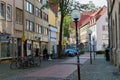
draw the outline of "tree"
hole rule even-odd
[[[89,7],[86,5],[79,5],[78,6],[79,2],[75,2],[74,4],[73,0],[49,0],[42,8],[46,7],[49,8],[53,6],[54,6],[58,5],[59,9],[59,11],[61,14],[61,20],[60,25],[60,29],[59,33],[60,31],[59,36],[60,34],[59,38],[58,51],[58,56],[59,58],[63,56],[61,55],[62,53],[61,54],[62,48],[62,37],[63,23],[64,19],[66,15],[70,14],[70,13],[73,9],[75,7],[80,10],[80,11],[85,10]],[[77,8],[77,7],[78,7],[79,8]]]
[[[86,4],[82,4],[78,2],[75,2],[75,6],[76,4],[80,10],[83,11],[91,11],[99,9],[98,8],[98,6],[94,6],[96,5],[91,1],[88,1],[90,2]],[[79,5],[81,6],[78,6]]]
[[[61,12],[61,18],[60,29],[59,33],[60,31],[59,36],[60,34],[59,39],[58,52],[58,56],[59,58],[63,56],[61,55],[62,47],[62,37],[63,23],[64,17],[69,13],[70,13],[73,1],[74,0],[50,0],[46,3],[48,4],[46,4],[41,8],[43,9],[45,7],[49,8],[50,7],[58,5],[59,9],[60,14]]]

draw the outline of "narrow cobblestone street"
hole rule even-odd
[[[8,64],[6,64],[6,66],[2,64],[0,64],[0,80],[77,80],[77,74],[76,57],[68,57],[70,58],[60,59],[54,59],[51,61],[43,61],[42,66],[38,68],[34,67],[34,68],[25,69],[15,70],[10,70]],[[80,66],[81,70],[80,74],[81,72],[81,80],[120,80],[120,73],[118,72],[117,71],[114,65],[109,62],[105,61],[104,55],[97,55],[95,61],[93,58],[93,64],[90,64],[89,55],[89,53],[87,53],[85,54],[80,56],[80,61],[81,65]]]

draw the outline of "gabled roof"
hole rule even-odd
[[[78,21],[78,26],[79,28],[90,22],[91,19],[94,18],[96,19],[96,21],[107,11],[107,7],[103,6],[103,7],[99,9],[96,11],[88,11],[84,12],[81,14],[81,18],[79,22]]]
[[[106,8],[105,6],[101,8],[99,12],[95,15],[96,21],[107,11],[107,6]]]
[[[58,10],[58,5],[57,4],[55,5],[50,7],[52,11],[56,14],[57,14]],[[47,0],[50,2],[52,2],[52,0]]]
[[[81,15],[80,21],[78,22],[78,26],[81,27],[89,22],[90,19],[90,15],[94,13],[96,11],[85,11],[87,12],[83,12]]]

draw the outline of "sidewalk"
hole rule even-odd
[[[105,61],[105,59],[103,55],[99,55],[94,61],[93,59],[93,64],[90,64],[90,63],[89,59],[85,64],[81,66],[81,80],[120,80],[120,72],[117,71],[114,65],[109,62]],[[71,74],[68,78],[70,80],[77,80],[77,69],[75,72]]]

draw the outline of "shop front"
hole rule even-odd
[[[49,47],[48,40],[48,36],[42,36],[41,39],[41,43],[40,50],[43,56],[43,50],[46,48],[49,54]]]
[[[36,49],[40,49],[40,42],[34,41],[33,44],[33,55],[37,54],[36,53]]]
[[[11,48],[10,50],[10,38],[11,40],[10,36],[12,35],[5,33],[7,34],[0,34],[0,58],[2,59],[7,58],[12,56],[10,52]]]
[[[32,49],[32,40],[29,40],[27,39],[24,44],[24,56],[27,56],[31,55]]]

